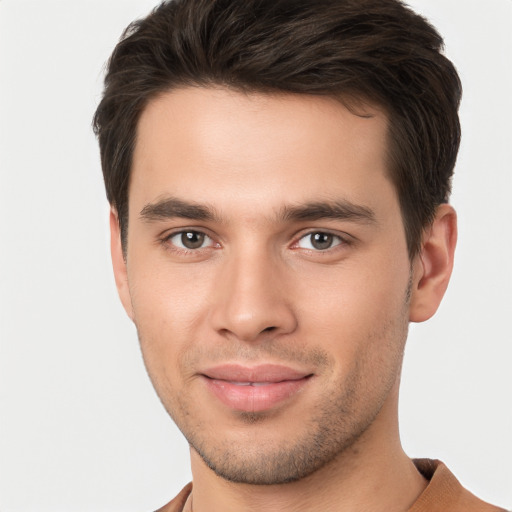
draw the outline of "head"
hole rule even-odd
[[[112,55],[107,72],[105,94],[95,117],[108,196],[111,205],[112,251],[117,284],[123,304],[137,327],[146,366],[163,404],[186,436],[199,460],[227,480],[257,484],[285,483],[306,477],[335,460],[356,452],[359,441],[380,450],[389,445],[395,428],[398,384],[408,323],[432,316],[447,286],[455,241],[454,213],[446,203],[459,139],[457,110],[461,88],[454,68],[440,53],[442,39],[428,23],[395,0],[226,1],[192,0],[163,3],[146,18],[130,26]]]
[[[163,3],[147,17],[129,25],[111,57],[105,80],[105,93],[94,117],[94,127],[99,139],[107,197],[117,212],[125,249],[127,244],[128,208],[128,192],[139,118],[149,102],[163,92],[186,86],[220,86],[244,92],[294,93],[332,97],[357,111],[359,104],[374,103],[385,110],[388,120],[388,173],[398,193],[410,256],[414,256],[420,248],[422,232],[432,222],[437,205],[448,201],[460,137],[458,110],[461,94],[461,85],[453,64],[442,54],[443,39],[429,23],[397,0],[300,0],[252,0],[244,1],[177,0]]]

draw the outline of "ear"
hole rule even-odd
[[[123,253],[121,238],[121,231],[117,211],[111,207],[110,216],[111,250],[111,254],[115,281],[120,299],[125,310],[129,317],[133,320],[133,312],[131,300],[128,283],[127,269],[126,260]]]
[[[410,307],[410,322],[421,322],[430,318],[435,314],[447,288],[453,266],[455,249],[457,237],[457,221],[455,209],[447,204],[443,204],[438,207],[435,219],[431,226],[424,233],[421,250],[413,262],[413,283]]]

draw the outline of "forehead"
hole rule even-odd
[[[249,94],[223,89],[191,87],[167,92],[152,100],[143,112],[139,121],[130,188],[130,202],[135,198],[139,204],[153,201],[160,195],[170,194],[212,204],[221,199],[237,199],[255,207],[262,208],[261,199],[265,198],[265,204],[282,202],[284,198],[296,202],[323,199],[337,199],[340,194],[349,200],[360,202],[358,195],[378,194],[380,180],[386,180],[387,118],[377,107],[359,105],[356,109],[349,109],[334,98],[291,94]]]

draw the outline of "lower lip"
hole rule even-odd
[[[301,379],[267,383],[260,385],[238,385],[228,381],[205,378],[206,384],[209,389],[222,403],[230,408],[240,411],[247,412],[259,412],[271,409],[283,402],[302,390],[308,381],[310,377],[305,377]]]

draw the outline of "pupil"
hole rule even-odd
[[[312,244],[316,249],[323,250],[330,248],[332,244],[333,239],[333,235],[326,233],[316,233],[312,235]]]
[[[186,232],[181,235],[181,240],[184,246],[189,249],[195,249],[199,248],[203,245],[205,236],[204,234],[196,232]]]

